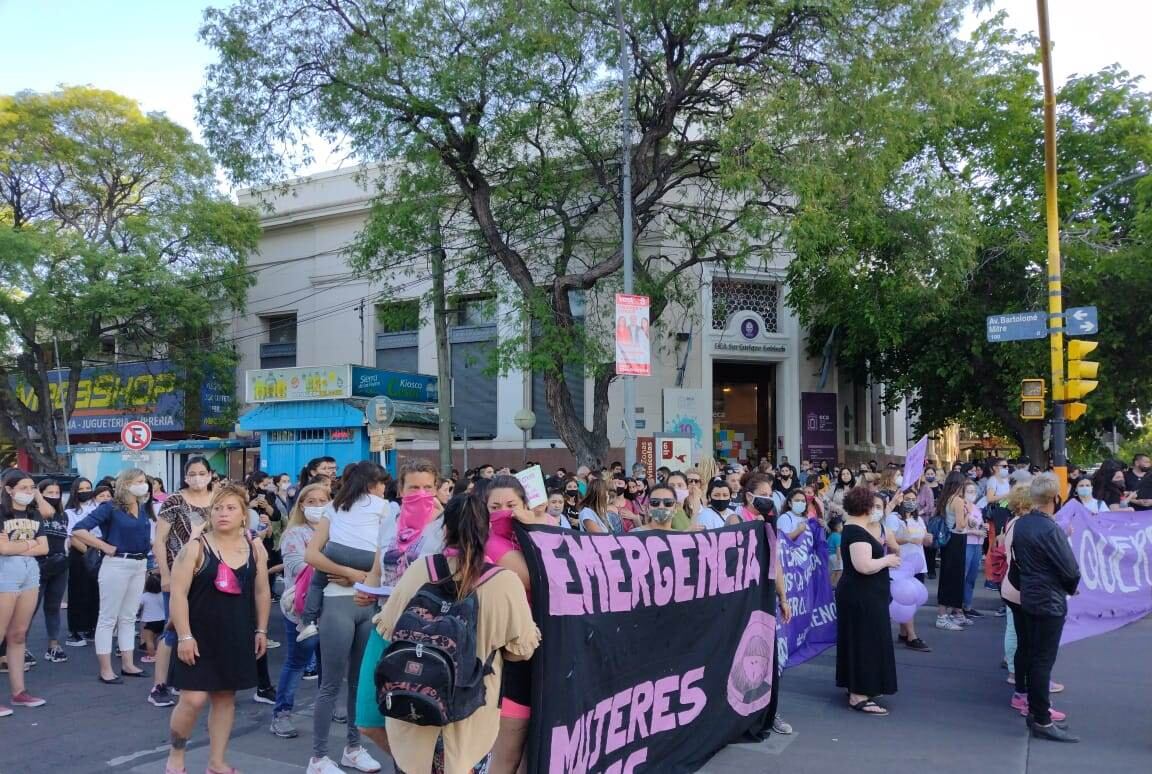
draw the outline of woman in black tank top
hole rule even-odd
[[[178,637],[177,658],[172,665],[170,685],[181,690],[179,702],[171,717],[171,746],[165,774],[183,774],[185,749],[202,708],[211,703],[208,722],[210,742],[208,773],[233,771],[224,758],[234,718],[235,691],[257,685],[256,661],[266,650],[271,597],[267,576],[267,556],[260,541],[251,539],[247,531],[248,509],[244,490],[227,485],[214,491],[206,534],[183,548],[177,558],[172,573],[171,621]]]

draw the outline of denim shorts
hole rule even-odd
[[[40,582],[39,566],[34,557],[12,556],[0,557],[0,593],[17,593],[39,588]]]

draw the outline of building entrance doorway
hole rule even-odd
[[[713,450],[715,458],[731,464],[739,461],[755,467],[762,458],[778,463],[775,363],[753,362],[714,362],[712,407],[713,423]]]

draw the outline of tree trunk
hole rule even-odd
[[[605,464],[608,453],[608,442],[606,430],[607,380],[604,380],[602,390],[600,377],[596,379],[593,392],[594,408],[594,421],[592,431],[585,427],[582,413],[577,412],[562,370],[556,371],[549,370],[544,373],[545,396],[557,434],[576,458],[578,464],[598,469]]]
[[[434,238],[435,242],[430,254],[432,277],[432,300],[437,354],[440,465],[442,476],[449,477],[452,469],[452,444],[453,440],[452,421],[450,356],[448,342],[445,279],[445,255],[439,221],[437,220]]]

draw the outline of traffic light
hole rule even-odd
[[[1097,377],[1099,366],[1098,362],[1082,360],[1084,357],[1092,352],[1099,346],[1097,342],[1083,340],[1069,339],[1068,347],[1067,379],[1065,383],[1065,397],[1067,401],[1065,415],[1066,421],[1075,421],[1084,415],[1088,407],[1080,400],[1098,387]]]
[[[1041,420],[1045,418],[1046,410],[1046,384],[1044,379],[1023,379],[1021,385],[1021,404],[1020,417],[1025,420]]]

